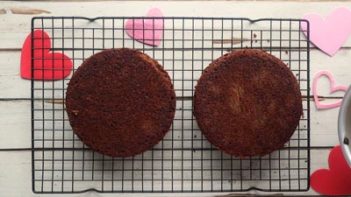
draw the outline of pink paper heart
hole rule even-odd
[[[323,76],[326,76],[328,79],[330,83],[330,92],[331,94],[338,91],[342,91],[345,92],[348,88],[347,86],[341,85],[335,85],[335,80],[332,74],[328,71],[319,71],[314,77],[312,87],[312,91],[315,103],[317,109],[327,109],[334,108],[340,106],[342,101],[341,99],[337,101],[334,103],[324,104],[320,102],[318,98],[317,87],[318,80]]]
[[[324,19],[318,14],[306,14],[303,18],[309,21],[310,25],[310,41],[317,47],[328,55],[333,56],[341,47],[347,40],[351,32],[351,10],[345,7],[340,7],[331,12],[329,16]],[[306,36],[307,27],[306,23],[301,23],[301,28]]]
[[[153,46],[158,46],[161,42],[163,35],[164,22],[163,19],[128,19],[125,25],[126,33],[132,38],[142,43]],[[150,17],[162,17],[163,15],[161,11],[157,8],[153,8],[148,11],[147,16]]]

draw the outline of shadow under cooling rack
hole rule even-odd
[[[171,128],[163,140],[152,149],[132,158],[112,158],[93,152],[75,136],[69,123],[64,103],[67,84],[73,74],[63,80],[53,81],[32,81],[32,175],[33,191],[40,193],[70,193],[90,191],[105,192],[196,192],[247,191],[253,189],[265,191],[305,191],[309,189],[310,154],[309,149],[310,142],[309,65],[309,40],[301,32],[301,25],[308,25],[307,21],[291,19],[265,19],[251,20],[243,18],[206,18],[176,17],[154,18],[130,17],[101,17],[94,19],[79,17],[35,17],[32,21],[32,32],[38,29],[44,30],[51,38],[50,51],[63,53],[72,58],[75,71],[86,58],[104,49],[126,47],[140,50],[157,60],[169,74],[175,89],[177,98],[176,114]],[[303,98],[303,115],[293,136],[284,148],[266,156],[241,159],[224,154],[211,145],[202,135],[192,114],[192,99],[194,88],[204,68],[213,60],[230,51],[244,48],[254,48],[263,49],[281,59],[287,64],[298,80]],[[147,46],[130,38],[126,33],[124,27],[125,22],[132,19],[152,23],[156,20],[163,20],[164,27],[160,45],[156,47]],[[32,50],[43,50],[43,48],[32,48]]]

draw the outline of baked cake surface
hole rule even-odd
[[[286,65],[279,59],[261,50],[253,49],[245,49],[228,53],[215,60],[205,69],[196,86],[194,98],[194,115],[202,132],[211,143],[228,154],[241,157],[252,156],[261,156],[283,147],[293,134],[299,122],[302,112],[302,100],[298,82],[293,74]]]
[[[75,134],[87,145],[92,149],[103,154],[115,157],[126,157],[135,155],[143,152],[151,148],[161,140],[170,128],[175,113],[176,99],[174,90],[169,76],[158,63],[147,55],[135,50],[124,48],[122,49],[115,49],[105,50],[86,59],[73,75],[68,85],[66,96],[66,108],[71,126]]]

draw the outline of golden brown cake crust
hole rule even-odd
[[[90,57],[77,69],[69,83],[66,94],[66,108],[72,128],[76,135],[87,145],[92,149],[106,155],[114,157],[126,157],[135,155],[143,152],[151,148],[159,142],[170,128],[175,112],[176,99],[174,90],[169,76],[155,60],[137,50],[125,49],[115,49],[105,50]]]
[[[214,145],[225,152],[231,155],[243,157],[250,156],[261,156],[283,147],[293,134],[299,122],[302,112],[302,101],[301,94],[298,83],[294,75],[284,63],[279,59],[261,50],[253,49],[245,49],[226,54],[212,62],[204,71],[197,84],[194,97],[194,114],[201,130],[208,140]]]

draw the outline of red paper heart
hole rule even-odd
[[[330,169],[320,169],[314,172],[311,176],[311,187],[317,192],[324,195],[351,195],[351,169],[348,164],[344,157],[340,146],[336,146],[330,152],[328,161]]]
[[[63,79],[69,75],[72,69],[73,65],[71,59],[65,55],[61,53],[56,53],[50,52],[51,40],[47,33],[41,30],[37,30],[33,32],[33,38],[34,42],[33,47],[33,59],[34,57],[33,65],[34,63],[33,79],[38,80],[56,80]],[[25,79],[31,79],[32,77],[31,68],[32,70],[31,62],[32,40],[32,33],[26,38],[22,48],[21,55],[21,77]]]

